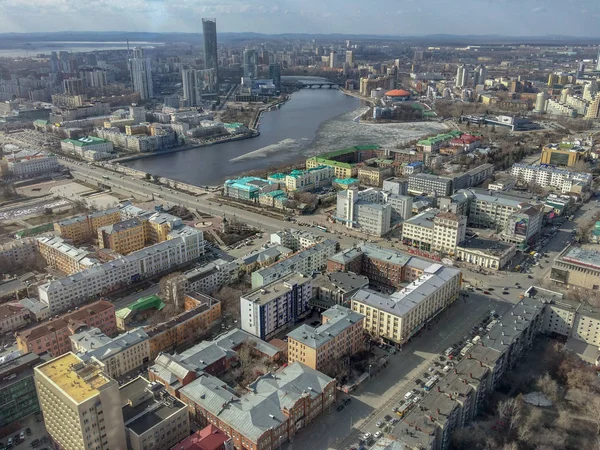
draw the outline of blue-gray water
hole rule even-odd
[[[431,133],[436,133],[444,129],[442,125],[435,123],[390,124],[380,125],[354,122],[354,118],[366,110],[366,105],[356,98],[345,95],[336,89],[304,89],[294,93],[291,99],[278,110],[267,112],[261,118],[259,137],[131,161],[124,164],[139,170],[198,185],[213,185],[246,171],[277,166],[283,163],[297,162],[309,156],[354,145],[375,144],[390,146]]]

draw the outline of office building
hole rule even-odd
[[[402,196],[406,196],[408,192],[408,179],[402,178],[392,177],[394,178],[389,178],[383,181],[383,190],[392,194]]]
[[[596,64],[596,71],[600,71],[600,49],[599,47],[598,52]]]
[[[113,208],[105,210],[98,211],[88,215],[74,217],[58,222],[54,224],[54,231],[63,238],[70,240],[76,245],[84,242],[90,238],[96,236],[99,228],[117,223],[121,221],[121,214],[119,208]]]
[[[394,344],[402,344],[412,337],[434,317],[455,301],[460,293],[462,279],[461,270],[436,264],[425,263],[425,261],[411,258],[407,265],[410,269],[413,265],[421,274],[410,282],[391,295],[369,289],[361,289],[352,298],[352,310],[365,316],[364,327],[371,335]]]
[[[371,76],[360,78],[359,91],[361,95],[370,97],[373,90],[381,89],[387,91],[394,88],[394,78],[390,76],[382,76],[376,77]]]
[[[363,351],[366,347],[366,340],[363,330],[364,316],[345,307],[337,305],[322,313],[322,324],[316,327],[304,324],[288,333],[288,364],[298,361],[313,369],[326,373],[331,371],[337,363],[347,364],[351,356],[358,352]]]
[[[55,357],[59,356],[72,350],[70,336],[82,327],[91,327],[100,329],[105,335],[112,336],[117,335],[117,329],[114,304],[104,300],[98,301],[81,307],[74,311],[15,334],[18,348],[25,353],[30,352],[40,355],[46,352]]]
[[[502,231],[501,238],[505,241],[518,244],[520,249],[524,250],[537,239],[541,231],[543,220],[542,208],[531,206],[515,212],[509,216],[506,225]]]
[[[217,91],[217,74],[216,69],[206,69],[202,70],[198,69],[183,69],[182,74],[183,94],[185,103],[187,107],[201,106],[203,94],[211,94]]]
[[[596,291],[600,289],[600,253],[594,249],[574,246],[568,246],[555,260],[550,275],[551,280],[572,289],[580,289]]]
[[[271,63],[269,66],[269,78],[273,80],[274,85],[279,89],[281,86],[281,65],[278,63]]]
[[[127,445],[118,383],[93,364],[85,363],[73,353],[67,353],[35,368],[35,381],[46,428],[54,441],[64,450],[98,449],[102,450],[125,449]]]
[[[456,190],[468,188],[477,186],[490,177],[491,177],[494,171],[494,165],[486,163],[478,166],[462,174],[455,176],[453,182],[453,189]]]
[[[165,387],[158,383],[152,383],[140,376],[120,387],[119,391],[121,399],[122,413],[127,437],[128,449],[135,450],[168,450],[180,441],[189,436],[190,430],[189,414],[185,404],[165,392]]]
[[[299,273],[293,273],[271,283],[262,285],[259,289],[244,295],[240,298],[241,324],[242,329],[264,340],[268,340],[279,332],[291,326],[308,314],[311,310],[309,302],[313,295],[312,286],[312,279]]]
[[[275,374],[271,373],[261,376],[254,382],[248,386],[248,393],[240,396],[223,382],[212,376],[204,374],[180,390],[180,398],[188,406],[192,419],[204,426],[211,424],[222,430],[226,430],[233,441],[234,448],[252,450],[275,450],[288,442],[303,428],[318,420],[318,416],[326,411],[336,401],[335,380],[296,361]]]
[[[466,86],[467,82],[468,71],[467,71],[466,67],[462,64],[458,66],[457,71],[455,83],[456,88],[462,88]]]
[[[258,55],[255,49],[245,49],[243,52],[243,69],[244,77],[254,79],[258,78]]]
[[[129,59],[129,66],[133,88],[133,91],[140,94],[140,100],[149,100],[154,96],[152,75],[150,59],[145,57],[142,47],[138,47],[133,50],[133,57]]]
[[[522,163],[514,163],[511,169],[511,175],[523,182],[535,184],[541,187],[555,187],[563,193],[571,192],[571,190],[575,184],[580,184],[586,187],[590,187],[593,179],[592,173],[585,173],[573,172],[544,164],[540,165],[530,165]]]
[[[34,177],[39,175],[48,174],[59,171],[60,167],[56,156],[42,151],[35,151],[23,150],[17,153],[5,154],[5,161],[7,161],[7,170],[12,173],[12,176],[18,179],[22,179]]]
[[[493,240],[476,238],[472,238],[464,241],[456,247],[456,251],[455,255],[457,260],[480,267],[493,270],[500,270],[510,262],[515,257],[517,250],[516,244]]]
[[[92,136],[86,136],[76,139],[66,139],[61,141],[61,151],[78,156],[89,161],[95,161],[112,157],[114,152],[112,142]]]
[[[320,271],[326,267],[328,259],[338,251],[339,245],[336,240],[326,239],[302,250],[288,258],[253,272],[251,277],[252,281],[252,289],[257,289],[262,286],[278,280],[282,277],[297,272],[304,274],[310,274],[314,271]]]
[[[448,177],[422,173],[418,173],[409,176],[408,192],[415,194],[423,194],[441,196],[448,196],[452,194],[453,190],[453,179]]]
[[[150,361],[150,355],[149,338],[147,334],[141,327],[128,331],[113,338],[109,337],[97,328],[86,328],[70,336],[72,350],[85,362],[92,362],[110,377],[117,378],[141,369]]]
[[[34,367],[49,360],[47,355],[39,356],[33,353],[27,353],[8,360],[0,364],[0,430],[3,434],[8,433],[19,428],[14,426],[23,419],[33,414],[39,413],[40,409],[34,379]]]
[[[453,256],[455,255],[457,245],[464,241],[465,237],[467,221],[467,217],[449,212],[441,212],[436,209],[429,209],[405,221],[402,228],[402,239],[405,244],[415,247],[421,250],[437,252]]]
[[[587,150],[583,147],[574,143],[563,142],[558,144],[555,143],[544,146],[542,150],[541,164],[572,167],[577,163],[585,158],[587,154]]]
[[[330,183],[334,177],[334,168],[332,167],[323,165],[314,168],[303,170],[293,170],[284,177],[285,187],[288,192],[292,192],[298,190],[311,190]]]
[[[351,66],[351,68],[354,64],[354,52],[351,50],[346,50],[345,55],[345,62]]]
[[[218,66],[217,37],[216,19],[206,18],[202,18],[203,39],[204,51],[204,57],[205,69],[214,69],[216,73],[217,84],[219,79]]]
[[[170,271],[196,260],[204,251],[204,243],[201,231],[188,227],[178,230],[174,230],[168,240],[129,254],[120,258],[94,266],[66,277],[48,282],[39,286],[38,291],[40,300],[48,305],[52,314],[77,306],[90,298],[95,297],[132,284],[146,278]]]
[[[85,95],[86,92],[84,79],[80,78],[71,78],[63,80],[63,85],[64,91],[66,95]]]

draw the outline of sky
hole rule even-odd
[[[600,37],[600,0],[460,0],[456,1],[438,0],[155,0],[0,0],[0,32],[95,31],[201,32],[201,17],[215,17],[219,32],[258,32],[270,34],[289,33],[308,33],[323,34],[334,33],[402,35],[453,34],[494,34],[510,36],[534,36],[557,35]]]

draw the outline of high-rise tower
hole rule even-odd
[[[140,95],[140,99],[145,100],[153,97],[153,86],[150,61],[149,58],[144,57],[144,50],[140,47],[138,47],[133,50],[133,57],[129,59],[129,66],[134,92],[138,92]]]
[[[216,19],[208,18],[203,18],[202,21],[204,45],[204,51],[205,69],[214,69],[216,72],[218,81],[218,64],[217,41]]]
[[[244,77],[247,77],[255,79],[258,75],[258,56],[256,50],[252,49],[245,49],[243,53],[243,69]]]
[[[461,64],[458,68],[457,71],[455,87],[466,87],[467,70],[465,66]]]
[[[600,71],[600,46],[598,50],[597,60],[596,71]]]

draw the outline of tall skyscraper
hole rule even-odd
[[[63,85],[65,94],[70,95],[81,95],[85,94],[85,83],[83,78],[72,78],[63,80]]]
[[[218,63],[217,38],[216,19],[208,18],[203,18],[202,20],[204,47],[204,51],[205,69],[214,69],[216,73],[217,81],[219,76],[218,71]]]
[[[345,56],[345,62],[352,66],[354,63],[354,55],[352,50],[347,50]]]
[[[455,86],[458,87],[465,87],[466,85],[467,71],[466,67],[462,64],[458,67],[457,72]]]
[[[600,71],[600,48],[599,46],[597,58],[596,71]]]
[[[474,86],[485,84],[485,80],[487,79],[487,71],[484,65],[482,64],[477,67],[474,72]]]
[[[281,82],[281,67],[279,63],[273,63],[269,65],[269,78],[272,79],[276,87],[280,88]]]
[[[337,63],[337,58],[336,60],[337,53],[333,50],[331,50],[329,56],[329,67],[331,68],[335,68]]]
[[[245,49],[243,53],[243,69],[244,77],[248,77],[254,79],[258,77],[258,56],[256,50],[252,49]]]
[[[57,53],[54,50],[52,53],[51,51],[50,62],[50,69],[52,73],[58,73],[60,70],[60,64]]]
[[[133,50],[133,56],[129,61],[129,66],[134,92],[138,92],[140,95],[140,99],[145,100],[153,97],[153,86],[150,59],[145,57],[143,49],[138,47]]]
[[[109,450],[126,449],[127,445],[120,392],[118,383],[107,375],[95,364],[85,362],[73,353],[67,353],[34,368],[34,377],[46,428],[62,450]]]
[[[216,92],[216,69],[210,69],[200,70],[196,69],[186,69],[182,71],[182,80],[185,105],[191,107],[200,105],[202,101],[202,93],[212,93]]]

